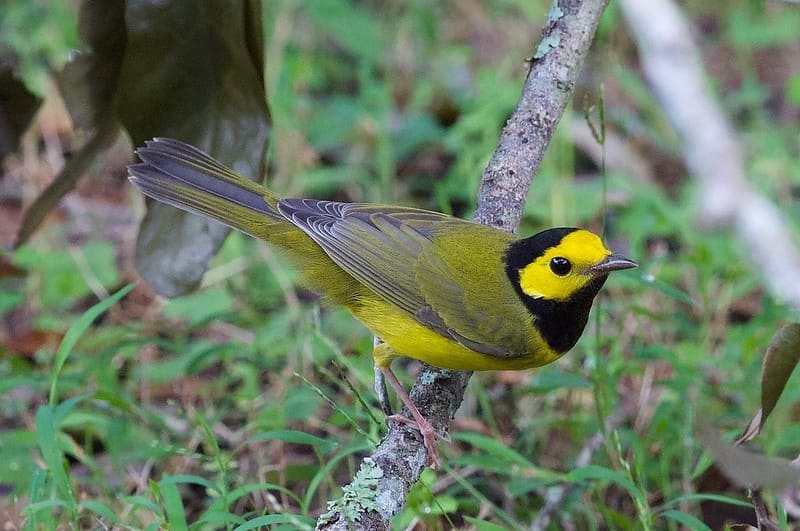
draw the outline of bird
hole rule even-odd
[[[411,415],[396,414],[387,418],[408,424],[421,432],[430,467],[439,468],[438,440],[444,438],[419,411],[389,365],[398,357],[412,358],[440,368],[460,371],[523,370],[548,364],[560,358],[576,344],[586,325],[592,303],[611,272],[637,267],[637,263],[608,249],[596,233],[576,227],[553,227],[521,239],[505,231],[441,213],[410,207],[284,197],[238,174],[199,149],[178,140],[155,137],[136,150],[140,162],[127,167],[129,179],[145,196],[212,219],[280,248],[300,272],[301,283],[332,304],[343,306],[378,338],[372,353],[378,374],[385,376]]]

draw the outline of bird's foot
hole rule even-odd
[[[440,469],[440,461],[438,451],[438,441],[443,440],[449,443],[452,441],[448,434],[443,435],[438,433],[429,421],[420,416],[418,420],[412,419],[400,414],[387,415],[387,421],[394,421],[408,426],[419,431],[423,438],[423,443],[428,455],[428,460],[427,464],[434,470]]]

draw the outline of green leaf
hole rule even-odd
[[[505,526],[501,526],[490,522],[488,522],[469,516],[465,516],[464,519],[469,523],[473,525],[477,531],[503,531],[509,529]]]
[[[761,429],[774,408],[784,389],[789,378],[800,359],[800,324],[794,323],[783,327],[776,333],[767,349],[762,369],[761,394],[761,404],[762,414],[759,428]]]
[[[118,517],[111,508],[95,500],[88,500],[81,503],[80,507],[95,513],[109,522],[115,524],[119,523]]]
[[[164,307],[163,312],[166,317],[188,320],[192,325],[196,325],[225,313],[231,312],[234,302],[231,292],[222,286],[213,286],[190,294],[170,299]]]
[[[194,475],[168,475],[170,476],[165,476],[158,482],[162,487],[166,485],[174,485],[182,483],[193,484],[199,485],[204,487],[214,495],[219,495],[220,491],[219,487],[212,482],[202,477]]]
[[[193,524],[200,527],[203,524],[218,524],[211,527],[217,529],[223,528],[223,524],[246,524],[246,520],[240,516],[228,512],[214,511],[207,511],[199,518]]]
[[[304,528],[309,529],[313,528],[314,522],[312,519],[303,516],[287,514],[271,514],[257,517],[235,528],[234,531],[247,531],[253,529],[261,529],[271,525],[282,524],[293,524],[297,525],[304,524],[308,527],[300,527],[300,530]]]
[[[786,83],[785,92],[786,98],[789,102],[795,106],[800,107],[800,74],[793,74],[787,79]]]
[[[742,433],[736,441],[737,445],[752,439],[761,432],[765,423],[781,396],[788,380],[800,359],[800,324],[794,323],[782,327],[774,336],[767,349],[762,367],[761,386],[761,406]]]
[[[453,434],[453,439],[459,441],[467,443],[481,450],[495,459],[501,459],[513,464],[525,467],[535,467],[529,460],[514,450],[505,445],[506,444],[494,437],[487,436],[476,432],[465,432]]]
[[[683,303],[697,306],[697,302],[687,293],[674,286],[651,275],[638,275],[638,277],[643,283],[654,288],[663,294],[676,300]],[[636,273],[629,273],[629,275],[637,275]]]
[[[236,502],[241,498],[248,495],[253,492],[265,492],[270,490],[274,490],[291,499],[299,506],[302,502],[298,495],[286,487],[272,483],[250,483],[234,489],[228,492],[224,496],[218,497],[203,515],[218,512],[222,512],[232,504]]]
[[[68,508],[67,504],[60,500],[53,500],[49,499],[52,491],[47,480],[48,476],[47,471],[37,466],[33,471],[30,482],[29,493],[29,502],[22,510],[20,514],[28,519],[25,529],[37,529],[48,528],[44,522],[49,517],[51,517],[53,507],[59,507]],[[50,528],[55,527],[51,525]]]
[[[790,9],[782,10],[780,16],[755,17],[746,9],[731,9],[728,15],[727,26],[727,37],[737,50],[750,53],[755,50],[795,44],[797,39],[797,29],[800,25],[800,11]]]
[[[67,417],[77,405],[92,394],[90,390],[77,396],[71,398],[57,405],[53,411],[53,424],[56,430],[60,429],[62,425]]]
[[[0,430],[0,452],[4,456],[0,461],[0,476],[6,484],[11,485],[15,493],[23,492],[33,486],[34,471],[39,470],[31,456],[31,448],[36,445],[36,437],[34,432],[27,428],[11,429]],[[29,494],[30,501],[36,501],[35,497]]]
[[[667,507],[676,505],[684,501],[696,501],[701,502],[708,501],[712,501],[743,507],[752,507],[752,504],[746,501],[724,495],[703,493],[698,493],[694,494],[688,494],[672,498],[662,506]]]
[[[534,371],[530,385],[530,388],[538,393],[542,393],[556,389],[566,388],[587,389],[592,388],[592,383],[582,377],[558,368],[552,365],[549,365]]]
[[[269,440],[278,440],[290,443],[299,444],[306,444],[318,448],[321,453],[325,454],[333,450],[338,444],[337,442],[317,437],[304,432],[293,430],[272,430],[263,432],[250,437],[241,444],[246,445],[251,443]]]
[[[56,391],[58,376],[66,360],[82,335],[88,330],[91,325],[99,316],[133,289],[136,284],[129,284],[121,289],[111,296],[96,304],[83,313],[80,317],[67,331],[57,350],[54,368],[51,377],[49,400],[51,407],[54,407],[57,398]]]
[[[161,494],[165,509],[166,519],[169,524],[171,529],[187,529],[186,513],[183,502],[176,484],[167,482],[168,483],[161,483]]]
[[[49,495],[49,491],[47,483],[47,471],[37,466],[32,473],[29,489],[29,497],[32,503],[39,502]]]
[[[173,137],[194,144],[250,178],[259,178],[270,125],[263,80],[263,51],[260,3],[244,0],[224,2],[209,1],[189,2],[170,1],[154,2],[141,0],[126,2],[127,45],[117,93],[116,110],[136,146],[155,136]],[[228,231],[223,225],[183,212],[165,204],[152,204],[140,226],[135,259],[137,270],[157,292],[170,297],[189,292],[198,285],[210,259],[217,251]]]
[[[343,0],[316,0],[307,4],[306,9],[313,19],[319,30],[327,34],[345,49],[357,57],[372,63],[378,62],[385,48],[380,29],[380,21],[373,17],[367,9],[359,8],[357,4]]]
[[[149,510],[153,515],[157,515],[160,519],[162,513],[161,509],[158,505],[150,499],[142,495],[138,495],[134,496],[120,496],[119,498],[121,502],[131,505],[132,509],[137,509],[135,510],[144,509]]]
[[[614,483],[626,489],[633,499],[639,499],[642,495],[640,489],[625,475],[617,471],[608,468],[595,465],[591,465],[586,467],[577,469],[572,471],[565,476],[565,481],[576,482],[587,480],[602,480]]]
[[[693,516],[684,512],[676,510],[667,510],[660,514],[665,518],[669,518],[678,522],[690,530],[711,531],[711,528],[700,520]]]
[[[34,515],[40,511],[51,510],[55,508],[70,509],[70,504],[60,499],[53,499],[29,504],[21,511],[22,516]]]
[[[93,397],[96,400],[105,402],[121,411],[131,413],[136,410],[136,405],[123,397],[108,391],[97,391]]]
[[[119,270],[116,260],[116,252],[112,244],[107,241],[93,239],[85,244],[82,249],[83,256],[76,258],[76,261],[82,259],[99,284],[104,287],[117,286],[120,282]]]
[[[44,405],[37,410],[35,418],[35,428],[37,444],[50,474],[53,479],[56,489],[61,499],[73,514],[77,509],[77,504],[69,477],[65,468],[64,457],[57,443],[57,429],[54,421],[53,410],[50,405]]]

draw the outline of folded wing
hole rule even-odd
[[[403,310],[419,322],[475,351],[502,357],[513,355],[524,331],[504,329],[510,315],[502,305],[507,304],[512,312],[522,307],[511,290],[501,263],[505,247],[513,237],[487,227],[439,213],[410,208],[301,199],[281,199],[278,204],[279,212],[313,239],[340,267],[380,296]],[[483,247],[486,252],[475,252]]]

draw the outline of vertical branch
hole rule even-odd
[[[521,218],[527,192],[572,93],[601,16],[609,0],[554,0],[537,49],[529,61],[530,67],[517,107],[505,125],[498,147],[482,176],[475,221],[511,232],[515,231]],[[366,459],[353,482],[344,488],[346,493],[373,492],[373,499],[359,502],[347,497],[333,506],[331,511],[318,520],[317,529],[390,529],[392,517],[402,509],[409,491],[426,465],[426,452],[418,432],[406,426],[391,423],[387,434],[372,457]],[[445,432],[462,400],[471,373],[441,370],[426,365],[409,395],[420,411],[440,433]]]

